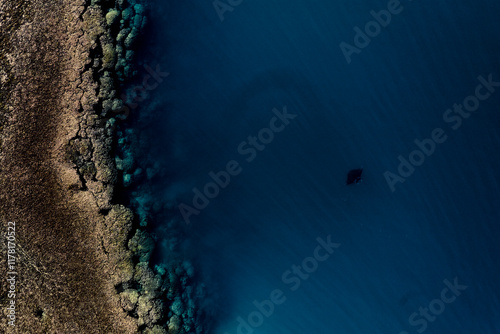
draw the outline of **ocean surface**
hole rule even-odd
[[[160,116],[148,131],[163,155],[157,157],[167,170],[159,200],[171,203],[177,219],[185,219],[182,250],[194,264],[210,295],[205,306],[213,324],[211,333],[318,333],[372,334],[445,333],[500,333],[500,301],[498,259],[500,252],[500,2],[487,0],[391,1],[220,0],[218,13],[211,0],[171,2],[153,0],[150,23],[151,35],[161,69],[171,73],[150,96]],[[364,168],[360,184],[345,185],[349,169]],[[347,58],[340,45],[350,52]]]

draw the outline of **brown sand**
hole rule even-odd
[[[0,0],[0,135],[0,228],[3,241],[0,258],[1,296],[0,333],[137,333],[137,320],[122,309],[115,285],[130,278],[133,273],[133,265],[125,244],[131,227],[130,212],[122,207],[110,205],[115,173],[109,156],[110,142],[103,125],[93,113],[92,102],[97,99],[96,86],[89,69],[92,40],[90,25],[94,24],[83,0],[28,1],[20,0]],[[6,234],[8,221],[16,221],[16,316],[15,327],[9,326],[5,311],[10,300],[7,296]],[[79,155],[86,156],[92,176],[87,178],[80,175],[71,160],[71,139]],[[112,221],[108,218],[112,213],[117,213]]]

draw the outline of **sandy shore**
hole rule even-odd
[[[126,300],[119,294],[134,277],[133,255],[126,245],[132,230],[132,212],[121,205],[111,204],[116,180],[116,170],[111,155],[113,140],[113,128],[109,118],[102,117],[103,90],[98,84],[97,69],[101,68],[98,50],[105,36],[106,22],[103,12],[80,0],[38,1],[0,0],[0,80],[1,84],[0,107],[0,228],[2,232],[0,275],[2,279],[0,302],[2,313],[0,333],[134,333],[138,332],[157,333],[167,332],[155,325],[154,305],[146,306],[145,310],[134,309],[138,300]],[[9,221],[15,222],[15,298],[8,297],[7,234]],[[7,306],[15,300],[15,326],[9,325]]]

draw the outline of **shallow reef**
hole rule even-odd
[[[106,26],[91,34],[97,58],[93,62],[93,77],[99,76],[98,94],[96,104],[100,109],[100,117],[105,120],[104,130],[111,140],[101,139],[100,143],[106,143],[105,152],[116,152],[113,161],[109,162],[109,155],[97,157],[96,161],[107,161],[108,166],[92,169],[85,160],[85,142],[81,140],[72,143],[79,153],[75,159],[86,188],[88,183],[99,176],[103,183],[113,184],[121,194],[126,196],[133,213],[121,206],[113,205],[107,214],[108,238],[113,242],[105,247],[109,255],[117,264],[121,271],[116,274],[113,282],[120,296],[120,304],[127,314],[137,320],[138,329],[146,333],[163,333],[168,329],[168,333],[201,333],[201,326],[197,324],[196,317],[195,300],[202,297],[202,287],[194,291],[194,269],[188,261],[179,259],[179,253],[167,257],[166,262],[155,265],[149,263],[155,247],[155,241],[148,231],[148,222],[165,207],[154,200],[150,184],[155,177],[161,176],[161,166],[148,153],[146,140],[137,134],[137,129],[121,122],[129,116],[124,112],[124,101],[118,98],[118,92],[125,87],[120,84],[138,73],[134,68],[134,46],[139,35],[146,23],[146,7],[134,1],[117,1],[114,6],[107,9],[97,7],[87,13],[90,21],[104,18]],[[115,201],[115,196],[111,195],[105,203],[111,203]],[[102,209],[107,210],[110,208],[103,204]]]
[[[203,285],[195,285],[195,274],[192,264],[174,251],[158,263],[151,263],[157,241],[148,229],[150,222],[165,206],[156,202],[147,182],[161,175],[161,167],[151,159],[143,159],[137,152],[140,141],[135,130],[128,128],[124,121],[127,117],[121,93],[137,73],[134,63],[136,42],[147,22],[148,5],[134,1],[64,0],[53,2],[8,0],[2,4],[1,21],[8,34],[2,34],[0,41],[1,84],[0,97],[0,181],[2,185],[0,215],[1,221],[16,221],[18,228],[19,271],[23,274],[19,286],[15,333],[202,333],[196,303],[203,295]],[[0,297],[0,306],[4,308],[8,300],[3,293]],[[7,322],[1,322],[0,331],[7,332]],[[2,260],[6,253],[5,245],[1,244]],[[6,267],[2,266],[0,272],[5,276]],[[2,282],[2,291],[6,291],[6,282]]]
[[[206,293],[205,285],[199,283],[194,266],[189,260],[184,258],[179,246],[179,239],[183,239],[182,222],[171,213],[173,209],[170,203],[161,200],[161,182],[166,176],[165,171],[160,162],[155,159],[157,152],[153,152],[151,141],[147,134],[147,122],[155,117],[144,114],[152,111],[140,108],[130,117],[135,118],[132,124],[118,123],[116,132],[117,142],[115,157],[118,176],[117,185],[125,195],[130,207],[134,212],[134,231],[128,242],[128,248],[132,253],[135,264],[135,273],[132,280],[125,282],[120,286],[122,303],[130,314],[137,317],[139,326],[145,325],[149,328],[159,325],[163,328],[167,328],[169,333],[204,333],[202,303]]]

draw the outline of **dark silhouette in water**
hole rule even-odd
[[[360,182],[363,169],[362,168],[360,169],[354,169],[349,171],[347,175],[347,179],[346,182],[347,185],[355,183],[356,184]]]

